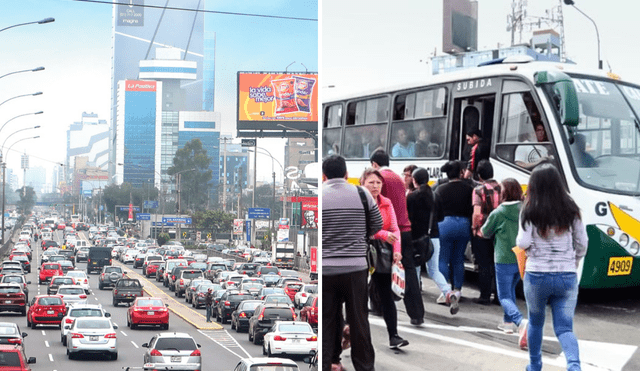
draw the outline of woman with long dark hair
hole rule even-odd
[[[578,342],[573,331],[573,321],[578,293],[578,283],[576,271],[580,260],[586,253],[588,238],[578,206],[568,194],[558,170],[552,164],[544,164],[535,168],[530,177],[526,196],[522,208],[516,244],[526,251],[527,257],[524,280],[524,290],[528,308],[529,323],[520,336],[520,345],[528,343],[530,359],[527,371],[538,371],[542,369],[542,359],[541,350],[546,304],[550,305],[552,309],[554,330],[565,354],[568,370],[572,371],[581,370],[579,356]]]
[[[473,187],[467,181],[463,181],[462,176],[463,167],[459,161],[448,161],[440,170],[446,173],[449,181],[439,186],[436,191],[436,196],[438,207],[444,218],[438,225],[440,241],[439,269],[446,279],[452,279],[453,294],[447,298],[449,303],[459,301],[464,280],[464,253],[470,238],[470,224],[472,213],[472,197]]]
[[[375,199],[383,219],[383,228],[375,234],[372,238],[387,242],[393,248],[393,262],[399,263],[402,259],[401,248],[401,236],[393,206],[390,199],[385,197],[380,194],[384,182],[382,175],[376,169],[370,168],[364,171],[360,179],[360,183],[369,191],[374,199]],[[391,287],[391,272],[382,272],[375,270],[371,277],[377,292],[380,298],[380,304],[388,332],[391,349],[408,345],[408,341],[400,337],[397,332],[397,311]]]

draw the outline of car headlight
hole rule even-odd
[[[622,247],[626,247],[628,245],[629,241],[629,237],[626,233],[622,233],[619,238],[619,243]]]
[[[630,249],[631,254],[635,255],[637,256],[640,251],[640,244],[636,241],[635,241],[631,244]]]

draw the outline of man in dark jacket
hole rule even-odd
[[[213,298],[212,288],[209,288],[205,296],[206,317],[206,322],[212,322],[211,319],[212,314]]]

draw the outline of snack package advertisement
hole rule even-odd
[[[318,75],[314,73],[262,73],[239,72],[238,77],[239,109],[238,122],[246,121],[317,122],[318,118],[317,100],[318,94]]]

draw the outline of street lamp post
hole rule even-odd
[[[176,181],[177,201],[177,210],[179,217],[181,214],[181,174],[187,172],[194,171],[198,170],[195,168],[191,168],[193,169],[189,169],[178,172],[172,175],[176,176]],[[178,234],[177,238],[179,242],[181,238],[181,223],[178,223]]]
[[[594,20],[578,8],[575,5],[574,1],[572,0],[564,0],[564,4],[572,6],[579,12],[592,22],[595,28],[597,38],[598,56],[598,67],[601,71],[603,67],[603,65],[600,53],[600,40],[598,28]]]
[[[32,69],[28,69],[11,72],[0,76],[0,79],[5,77],[11,75],[24,72],[35,72],[44,70],[45,68],[41,66],[42,67],[37,67]]]
[[[0,149],[0,160],[3,172],[2,179],[2,221],[1,225],[2,229],[1,235],[3,245],[5,242],[4,238],[5,226],[5,200],[6,178],[6,162],[2,162],[2,154],[4,150],[4,144]],[[36,136],[34,137],[24,138],[19,140],[15,142],[8,148],[6,152],[7,156],[13,146],[14,145],[22,141],[30,139],[36,139],[40,136]]]
[[[35,92],[37,93],[25,94],[19,95],[8,99],[0,103],[0,106],[9,101],[18,98],[28,96],[35,96],[44,94],[41,92]]]
[[[2,132],[2,131],[7,124],[17,118],[30,115],[38,115],[43,113],[43,111],[39,111],[37,112],[29,113],[18,115],[10,119],[3,124],[1,128],[0,126],[0,132]]]
[[[272,156],[270,152],[264,148],[256,146],[255,149],[261,149],[267,153],[261,153],[259,154],[268,155],[272,160],[272,165],[273,187],[273,204],[275,208],[276,190],[276,173],[274,167],[274,161],[278,163],[282,170],[283,176],[284,177],[284,168],[280,162]],[[283,212],[282,218],[286,217],[286,195],[283,191]],[[270,215],[270,221],[271,229],[272,233],[275,233],[275,228],[273,218],[273,211]],[[256,189],[256,179],[254,176],[254,194]],[[283,179],[283,190],[285,186],[284,178]],[[255,166],[257,165],[257,161],[254,165]],[[248,151],[252,151],[251,149]]]
[[[25,25],[34,24],[43,24],[50,23],[55,21],[55,19],[51,17],[49,17],[38,21],[28,22],[14,25],[0,29],[0,32],[16,27]]]

